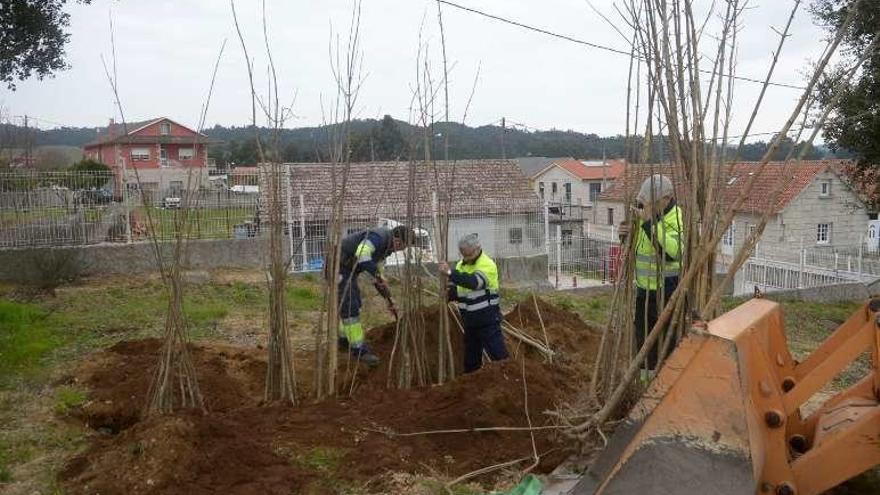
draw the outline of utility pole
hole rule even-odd
[[[25,151],[24,149],[25,156],[24,165],[26,168],[30,167],[32,153],[28,115],[23,116],[24,121],[25,139]]]
[[[506,159],[506,151],[504,137],[505,139],[506,129],[506,118],[502,116],[501,123],[502,131],[501,136],[502,159]]]

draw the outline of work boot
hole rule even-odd
[[[337,340],[338,345],[338,349],[341,351],[347,351],[349,348],[349,343],[348,339],[344,336],[339,336]]]
[[[380,361],[378,357],[373,353],[365,343],[361,344],[350,348],[350,352],[353,358],[368,365],[370,367],[374,367],[378,365]]]

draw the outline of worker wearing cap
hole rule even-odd
[[[339,310],[341,321],[339,344],[341,349],[349,349],[352,355],[370,366],[377,365],[379,361],[378,357],[372,352],[364,341],[364,331],[359,318],[362,302],[357,277],[362,273],[366,273],[373,281],[375,289],[387,302],[389,311],[397,318],[397,309],[386,280],[383,275],[384,260],[395,251],[400,251],[412,243],[415,238],[413,230],[403,226],[398,226],[393,229],[382,227],[355,232],[344,237],[341,243],[341,253],[338,290]]]
[[[681,267],[682,243],[682,212],[675,200],[673,182],[667,177],[660,174],[654,174],[643,181],[636,197],[637,226],[635,244],[635,283],[636,289],[635,328],[635,341],[637,350],[641,348],[668,300],[678,285]],[[647,357],[647,368],[643,369],[642,376],[643,380],[650,378],[656,371],[660,343],[665,339],[663,334],[660,339],[650,350]]]
[[[482,250],[477,234],[468,234],[459,241],[459,249],[461,259],[452,270],[445,261],[438,264],[439,270],[447,274],[450,281],[449,300],[457,303],[462,319],[464,330],[464,373],[472,372],[482,367],[482,355],[484,351],[492,361],[506,359],[508,355],[501,328],[501,320],[498,270],[494,261]]]

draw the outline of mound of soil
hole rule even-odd
[[[89,400],[78,413],[90,428],[108,431],[115,433],[136,423],[146,405],[146,396],[157,366],[162,343],[159,339],[150,339],[121,342],[93,356],[81,366],[77,374],[77,381],[90,389]],[[211,344],[202,346],[191,345],[190,349],[207,409],[211,411],[224,411],[256,403],[262,396],[266,371],[265,353],[261,350]]]
[[[59,477],[66,492],[114,494],[227,493],[334,493],[356,489],[380,493],[392,472],[433,472],[454,477],[480,468],[532,455],[532,441],[528,430],[451,433],[425,433],[437,430],[527,426],[523,377],[528,385],[528,409],[533,426],[552,424],[546,412],[588,377],[578,373],[587,363],[572,366],[569,361],[590,360],[600,337],[572,314],[538,300],[550,347],[566,358],[547,363],[540,354],[521,348],[511,360],[495,363],[443,385],[403,390],[386,389],[387,367],[370,370],[359,368],[354,396],[315,403],[303,402],[296,406],[260,404],[265,368],[264,351],[209,345],[193,345],[193,357],[210,413],[185,412],[143,420],[139,418],[158,356],[159,341],[151,340],[122,343],[98,354],[77,376],[91,389],[90,400],[82,414],[90,426],[108,428],[117,434],[97,436],[86,451],[69,462]],[[543,457],[538,472],[552,470],[567,454],[564,443],[552,429],[534,431],[536,447]],[[528,299],[507,316],[511,323],[540,341],[544,337],[532,299]],[[380,327],[367,334],[374,348],[386,362],[394,339],[394,328]],[[452,339],[456,362],[460,359],[461,334],[454,326]],[[425,310],[425,321],[436,325],[438,308]],[[297,366],[310,364],[312,359],[300,357]],[[437,346],[426,342],[429,352]]]

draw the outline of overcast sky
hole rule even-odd
[[[8,114],[33,116],[42,128],[60,124],[81,126],[104,125],[112,117],[119,119],[100,58],[101,54],[110,61],[109,14],[114,18],[119,89],[128,121],[167,116],[190,126],[195,124],[210,81],[211,71],[222,41],[227,38],[206,123],[242,126],[250,121],[250,104],[244,58],[234,28],[228,0],[95,0],[88,7],[69,2],[71,40],[67,50],[72,68],[48,80],[22,82],[16,92],[0,89],[0,103]],[[450,77],[451,118],[461,121],[478,66],[482,68],[466,123],[482,126],[502,119],[537,129],[569,129],[606,135],[624,132],[627,57],[532,32],[444,5],[448,60],[454,65]],[[358,118],[380,117],[386,113],[407,120],[415,75],[420,26],[424,25],[423,39],[431,46],[431,62],[441,74],[436,3],[432,0],[363,0],[361,30],[365,82],[359,97]],[[332,32],[346,35],[351,12],[351,0],[300,1],[267,0],[269,34],[283,100],[295,99],[293,128],[322,123],[322,98],[326,107],[335,94],[328,53]],[[458,0],[463,5],[587,41],[627,50],[624,40],[582,0]],[[778,38],[771,28],[783,29],[793,0],[752,0],[740,34],[739,75],[763,79]],[[773,80],[803,86],[806,62],[819,58],[826,37],[802,5]],[[258,91],[265,92],[267,79],[259,0],[235,1],[250,54],[255,61]],[[785,121],[800,91],[773,87],[752,132],[774,131]],[[737,82],[734,134],[744,126],[760,85]],[[610,0],[593,0],[594,5],[622,26]],[[714,48],[707,41],[703,53],[714,56]],[[711,0],[696,0],[704,10]]]

